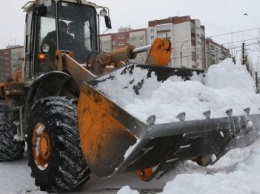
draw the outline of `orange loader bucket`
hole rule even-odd
[[[130,120],[125,123],[118,122],[123,113],[127,117],[131,117],[125,112],[122,113],[122,110],[118,109],[116,105],[109,101],[102,95],[87,85],[83,84],[79,101],[78,110],[78,114],[80,130],[80,138],[82,150],[88,165],[94,174],[101,177],[107,176],[113,173],[115,169],[124,159],[124,155],[126,151],[131,145],[135,144],[137,139],[134,133],[127,129],[126,125],[132,125]]]
[[[131,95],[140,95],[145,84],[154,84],[150,80],[151,75],[155,75],[158,82],[162,82],[173,76],[181,77],[184,80],[189,80],[195,71],[190,69],[177,69],[147,65],[129,64],[97,78],[89,82],[82,83],[80,90],[81,91],[78,104],[78,120],[81,145],[85,159],[92,173],[100,177],[108,177],[119,173],[132,172],[136,172],[141,179],[148,181],[154,178],[159,178],[166,172],[184,160],[194,160],[200,165],[204,166],[214,163],[229,150],[236,147],[243,147],[253,142],[259,136],[260,114],[250,115],[247,109],[245,115],[237,116],[232,116],[232,110],[227,111],[227,116],[222,118],[211,118],[205,114],[205,119],[187,121],[180,119],[180,121],[168,123],[156,124],[156,115],[151,115],[146,121],[142,121],[129,113],[120,105],[120,101],[116,101],[110,96],[115,95],[120,95],[120,91],[123,90]],[[129,76],[139,74],[133,78],[129,79]],[[122,81],[126,85],[118,87]],[[118,79],[119,75],[126,79]],[[196,71],[197,74],[202,72]],[[253,123],[249,125],[248,122]]]

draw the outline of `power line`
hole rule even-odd
[[[259,29],[260,31],[260,28],[255,28],[253,29],[248,29],[234,32],[222,34],[211,36],[208,37],[208,38],[221,36],[228,35],[232,34],[232,35],[234,34],[248,31],[257,30]],[[246,41],[258,39],[258,37],[254,38],[252,38],[239,41],[231,42],[222,43],[221,45],[234,44],[232,43],[244,42]],[[174,45],[186,42],[187,41],[189,40],[182,40],[184,41],[173,42]]]
[[[252,40],[257,40],[258,38],[257,36],[256,38],[252,38],[238,41],[230,42],[226,43],[222,43],[223,45],[228,44],[236,43],[249,41]]]
[[[240,31],[232,32],[221,34],[211,36],[209,37],[214,37],[228,35],[238,33],[249,31],[255,30],[259,30],[260,28],[256,28],[252,29],[242,30]]]
[[[256,42],[253,43],[244,45],[247,46],[251,46],[260,44],[260,43]],[[236,46],[229,48],[229,50],[239,48],[241,48],[241,45],[237,46]]]

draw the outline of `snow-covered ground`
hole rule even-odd
[[[210,66],[204,78],[202,74],[194,74],[189,81],[184,81],[178,76],[173,76],[163,82],[157,80],[155,73],[151,73],[151,77],[147,77],[148,70],[135,68],[133,74],[124,74],[119,71],[114,72],[113,76],[109,75],[105,76],[106,82],[102,82],[97,86],[97,90],[99,90],[103,93],[110,99],[122,107],[137,118],[145,122],[150,115],[156,115],[156,124],[174,122],[179,121],[177,117],[178,113],[186,112],[186,120],[204,119],[205,117],[202,113],[209,110],[211,111],[211,118],[226,117],[226,110],[233,109],[233,115],[241,115],[246,107],[250,107],[250,113],[259,113],[260,101],[260,96],[255,94],[255,84],[252,78],[247,72],[244,66],[238,65],[234,65],[231,59],[226,59],[219,64]],[[130,89],[143,81],[140,91],[138,91],[140,95],[136,95],[134,90]],[[113,77],[113,80],[108,78]]]
[[[176,193],[187,194],[220,194],[229,194],[233,193],[240,194],[256,194],[260,193],[260,139],[257,139],[253,144],[245,148],[232,150],[220,159],[216,164],[206,167],[201,167],[191,161],[187,161],[181,164],[176,168],[166,174],[162,179],[153,181],[148,183],[142,182],[132,173],[122,175],[118,175],[109,179],[98,179],[92,176],[90,181],[86,183],[83,187],[72,193],[106,193],[129,194],[147,193],[151,189],[151,193],[170,194]],[[242,110],[248,107],[255,113],[260,113],[260,95],[255,93],[254,81],[250,77],[245,68],[240,65],[234,65],[229,58],[220,64],[212,66],[209,70],[206,77],[202,79],[196,79],[187,82],[179,81],[175,79],[160,85],[155,91],[146,96],[150,98],[138,98],[126,96],[124,101],[117,99],[119,104],[125,107],[128,111],[145,119],[150,115],[155,114],[158,118],[157,122],[175,122],[173,121],[165,120],[161,110],[159,116],[153,105],[167,103],[164,109],[171,108],[181,112],[186,111],[188,119],[199,119],[196,111],[204,112],[211,109],[213,116],[218,117],[225,113],[226,109],[233,108],[235,114],[244,114]],[[23,194],[27,193],[38,194],[44,193],[34,186],[34,181],[30,176],[30,170],[27,164],[26,155],[22,160],[11,162],[0,163],[0,194]],[[145,109],[141,109],[137,106],[148,107]],[[167,89],[170,89],[170,95],[167,95]],[[195,109],[192,105],[196,105]],[[157,97],[160,93],[160,98]]]
[[[175,194],[173,193],[182,194],[228,194],[259,194],[260,192],[259,177],[260,179],[260,141],[259,139],[250,146],[242,149],[238,149],[232,150],[223,157],[215,164],[211,166],[205,167],[200,167],[194,163],[190,161],[188,161],[180,165],[177,170],[167,173],[175,173],[176,175],[172,180],[167,182],[160,194]],[[129,185],[125,186],[118,191],[118,194],[135,194],[140,193]]]
[[[221,191],[221,194],[256,194],[260,193],[259,178],[260,180],[260,140],[258,140],[253,144],[247,148],[233,150],[223,157],[214,165],[206,167],[201,167],[190,161],[184,162],[175,169],[168,173],[161,179],[146,183],[141,181],[132,173],[126,174],[118,175],[109,179],[99,179],[93,176],[91,178],[81,189],[68,194],[99,194],[103,193],[110,194],[130,194],[147,193],[174,194],[172,193],[185,194],[219,194]],[[0,164],[0,194],[47,194],[34,186],[34,180],[30,176],[30,169],[27,164],[27,156],[18,161],[10,162],[5,162]]]

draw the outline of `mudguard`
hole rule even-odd
[[[59,92],[64,86],[64,85],[71,77],[67,74],[63,72],[57,71],[53,71],[42,75],[40,77],[36,78],[32,84],[28,89],[25,101],[25,120],[27,119],[27,115],[30,111],[32,105],[39,99],[50,96],[57,96]],[[25,125],[27,122],[26,120]]]

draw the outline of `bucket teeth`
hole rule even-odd
[[[154,125],[156,120],[156,116],[154,115],[152,115],[148,117],[146,121],[149,126]]]
[[[233,110],[232,109],[228,109],[226,112],[226,113],[230,118],[232,116],[233,112]]]
[[[180,113],[175,117],[177,118],[181,121],[185,121],[185,119],[186,113],[184,112]]]
[[[207,119],[211,118],[210,117],[211,111],[209,109],[207,112],[206,110],[203,114],[206,118]]]
[[[250,108],[245,108],[244,110],[246,113],[248,117],[250,113]]]

